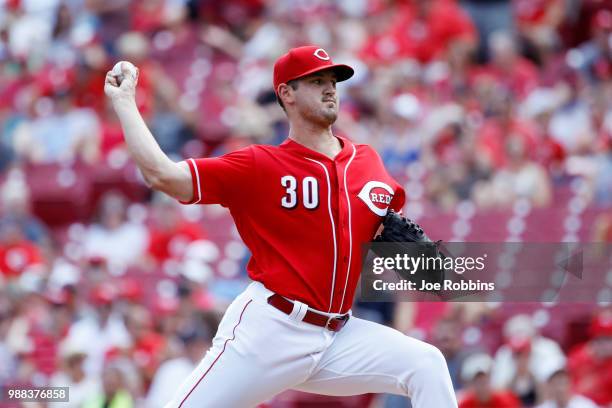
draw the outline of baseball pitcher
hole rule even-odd
[[[457,405],[445,360],[438,349],[391,328],[351,316],[351,307],[361,268],[361,245],[372,240],[388,210],[400,211],[405,201],[404,189],[388,175],[375,149],[334,135],[331,128],[340,112],[336,84],[353,76],[352,67],[334,63],[326,51],[316,46],[293,48],[275,62],[273,80],[274,90],[290,124],[288,138],[279,146],[253,145],[217,158],[197,158],[175,163],[163,153],[139,113],[134,98],[139,71],[129,63],[121,63],[117,71],[108,71],[104,88],[120,120],[129,150],[149,186],[188,204],[221,204],[229,209],[242,238],[252,254],[247,271],[253,282],[227,309],[211,347],[195,370],[177,391],[167,408],[252,407],[289,388],[312,393],[341,396],[369,393],[391,393],[409,396],[415,408],[453,408]]]

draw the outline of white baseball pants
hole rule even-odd
[[[407,336],[396,330],[373,322],[351,317],[343,329],[336,333],[301,321],[305,310],[298,301],[292,315],[287,315],[267,303],[267,298],[273,294],[258,282],[254,282],[232,302],[223,317],[211,348],[194,371],[184,382],[166,408],[185,408],[254,407],[286,389],[292,389],[319,394],[341,396],[369,393],[389,393],[410,396],[414,408],[456,408],[457,404],[446,363],[440,351],[433,346]]]

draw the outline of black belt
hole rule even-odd
[[[309,309],[302,320],[304,322],[325,328],[333,332],[339,332],[345,325],[350,317],[348,313],[337,317],[332,317],[315,312]],[[268,298],[267,303],[288,315],[292,313],[294,305],[294,303],[277,294],[274,294]]]

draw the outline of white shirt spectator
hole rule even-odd
[[[196,366],[193,362],[186,357],[181,357],[169,360],[160,365],[152,381],[147,398],[147,402],[146,406],[149,408],[163,408],[167,402],[169,402],[181,384],[183,380],[189,376]]]
[[[12,378],[13,378],[15,369],[16,368],[15,359],[13,355],[10,351],[8,347],[2,342],[0,342],[0,384]]]
[[[546,401],[535,408],[599,408],[594,402],[587,398],[579,395],[574,395],[569,401],[567,405],[561,407],[554,401]]]
[[[74,339],[87,345],[88,357],[85,363],[85,371],[89,374],[100,374],[104,361],[105,353],[113,347],[124,348],[131,346],[132,341],[122,319],[117,315],[113,313],[109,318],[105,326],[101,327],[96,318],[88,316],[79,320],[72,325],[66,339]]]
[[[532,339],[531,344],[531,351],[529,363],[530,371],[538,382],[545,382],[551,371],[551,367],[556,367],[563,366],[565,362],[565,357],[559,345],[554,341],[545,337],[537,336]],[[502,345],[495,355],[492,373],[492,383],[495,388],[508,388],[512,380],[516,374],[516,364],[514,358],[512,349],[507,345]]]
[[[102,391],[102,387],[100,381],[96,377],[90,376],[86,376],[81,382],[74,382],[65,372],[59,372],[52,377],[48,386],[55,387],[69,387],[69,402],[53,403],[49,403],[48,408],[78,408],[82,407],[84,403],[94,395]]]
[[[77,156],[81,156],[88,161],[95,161],[100,135],[100,123],[94,111],[86,108],[73,108],[69,111],[64,113],[42,112],[41,116],[29,122],[24,122],[15,130],[15,148],[23,156],[36,163],[54,163],[72,160]],[[54,102],[47,98],[41,98],[40,103],[43,111],[47,109],[53,109]],[[45,104],[49,104],[48,108]]]
[[[124,268],[138,261],[145,252],[148,239],[148,234],[146,229],[143,225],[134,223],[126,222],[116,228],[109,229],[96,224],[91,226],[85,236],[84,247],[86,256],[91,257],[99,256],[105,259],[113,270],[113,267]]]
[[[553,115],[549,124],[549,131],[552,137],[564,147],[569,152],[573,152],[582,147],[592,142],[594,138],[594,133],[591,113],[587,105],[582,102],[577,102],[567,106],[563,107],[557,110]]]

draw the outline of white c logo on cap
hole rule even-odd
[[[320,48],[319,47],[316,51],[315,49],[314,55],[318,58],[322,60],[329,60],[330,58],[326,51],[324,49]]]

